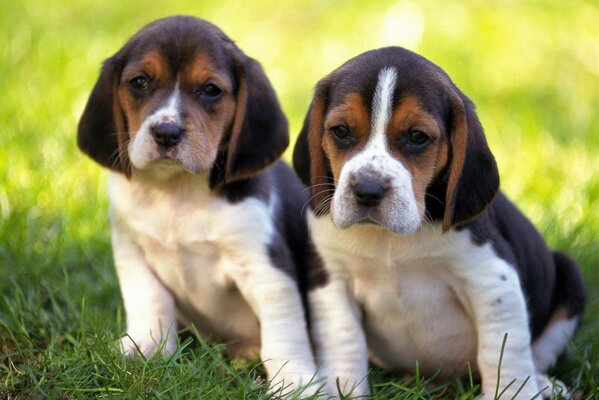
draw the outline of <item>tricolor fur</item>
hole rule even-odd
[[[280,162],[273,164],[288,144],[287,123],[272,88],[259,64],[247,56],[215,26],[193,17],[171,17],[153,22],[134,35],[127,44],[105,63],[79,123],[78,142],[82,150],[101,164],[112,170],[109,186],[110,212],[114,258],[127,316],[127,336],[122,339],[123,352],[133,355],[138,349],[146,356],[160,349],[166,355],[175,351],[177,326],[193,323],[202,334],[230,343],[229,351],[248,357],[259,351],[270,378],[290,389],[312,379],[316,371],[309,342],[300,293],[308,244],[306,221],[301,216],[301,209],[307,198],[302,185],[289,168]]]
[[[341,390],[357,395],[368,394],[367,355],[380,366],[410,371],[418,364],[426,374],[467,374],[469,364],[481,376],[484,398],[494,398],[497,381],[508,399],[523,385],[518,398],[529,399],[541,391],[550,395],[543,372],[556,360],[575,331],[584,307],[584,288],[577,265],[564,254],[550,252],[534,227],[498,190],[499,182],[497,167],[472,104],[443,71],[429,61],[405,49],[394,47],[367,52],[349,61],[320,81],[294,151],[295,170],[311,190],[310,233],[318,255],[313,257],[309,294],[312,330],[319,366],[328,380],[328,392],[337,396],[335,379],[339,377]],[[498,369],[502,340],[508,334],[499,376]]]

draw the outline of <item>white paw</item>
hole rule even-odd
[[[311,397],[318,394],[323,385],[322,380],[318,378],[315,374],[295,374],[287,373],[285,374],[279,374],[270,379],[270,392],[275,395],[275,398],[287,398],[292,399],[299,398],[301,399]]]
[[[130,357],[138,355],[141,353],[145,357],[149,357],[155,354],[159,350],[162,355],[172,355],[176,349],[176,338],[171,335],[163,342],[159,340],[156,340],[149,335],[143,336],[126,335],[120,339],[120,346],[121,350],[126,356]]]
[[[335,398],[343,398],[360,399],[365,398],[370,394],[370,390],[367,377],[357,379],[355,378],[347,378],[342,377],[335,379],[330,379],[327,381],[326,392]]]
[[[525,381],[519,378],[511,383],[507,378],[504,382],[504,377],[502,377],[497,395],[497,397],[495,396],[496,386],[483,387],[483,391],[484,393],[482,397],[485,400],[529,400],[535,397],[540,391],[535,374]]]
[[[546,375],[540,373],[536,375],[536,379],[539,389],[543,390],[542,397],[548,399],[572,399],[572,394],[564,383],[554,378],[550,378]]]

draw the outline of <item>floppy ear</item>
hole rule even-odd
[[[326,198],[334,189],[333,177],[327,162],[321,143],[324,130],[324,120],[329,83],[326,79],[319,82],[316,91],[294,149],[293,160],[294,169],[304,184],[310,188],[310,202],[312,209],[321,214],[328,212],[328,206],[324,209],[318,209],[317,206],[324,203]]]
[[[79,122],[77,139],[79,148],[98,163],[115,171],[130,175],[130,168],[126,151],[126,129],[124,116],[116,92],[119,79],[114,60],[112,58],[105,61],[99,77],[93,89]]]
[[[454,90],[450,90],[451,118],[451,136],[450,140],[451,152],[449,175],[446,192],[445,207],[443,218],[443,230],[446,231],[452,226],[463,224],[469,222],[482,212],[492,201],[499,189],[499,175],[495,160],[489,148],[480,122],[475,112],[475,106],[466,96]]]
[[[274,91],[259,63],[245,55],[235,48],[233,55],[238,85],[238,90],[235,116],[228,144],[224,178],[226,183],[237,180],[246,178],[265,168],[279,158],[289,144],[287,119],[283,113]]]

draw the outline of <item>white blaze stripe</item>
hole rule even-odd
[[[370,142],[369,145],[374,142],[383,143],[386,149],[386,130],[391,114],[393,95],[397,79],[397,74],[395,69],[391,68],[385,68],[380,71],[376,88],[373,100],[373,105],[371,126],[372,126]]]
[[[159,110],[155,113],[155,117],[158,119],[157,123],[163,122],[167,122],[180,123],[180,118],[179,107],[180,97],[179,82],[177,81],[174,91],[170,98],[169,97],[168,103],[165,107]]]
[[[362,179],[368,180],[376,176],[381,182],[385,181],[389,189],[386,197],[376,210],[372,209],[370,217],[379,224],[397,232],[405,233],[415,231],[420,225],[424,206],[419,207],[414,195],[411,174],[401,162],[394,157],[388,144],[387,135],[387,129],[392,115],[393,103],[393,97],[397,81],[397,72],[395,68],[387,67],[380,70],[372,103],[371,129],[369,139],[365,147],[344,164],[342,168],[331,206],[332,221],[338,226],[344,228],[365,218],[365,213],[356,202],[354,198],[353,186],[356,181]]]

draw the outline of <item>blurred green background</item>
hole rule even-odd
[[[103,60],[117,51],[132,34],[155,18],[182,13],[204,17],[219,26],[249,54],[261,62],[273,83],[289,119],[292,137],[297,134],[316,82],[344,61],[366,50],[387,45],[400,45],[420,53],[445,69],[463,91],[474,100],[501,169],[503,188],[540,225],[552,229],[550,221],[559,221],[559,229],[569,232],[581,223],[598,225],[599,159],[595,156],[599,143],[599,3],[595,1],[466,1],[462,2],[416,1],[250,1],[151,1],[81,1],[15,1],[4,4],[0,13],[0,134],[0,214],[4,220],[13,212],[25,208],[34,213],[58,212],[79,207],[91,189],[103,184],[104,172],[79,154],[74,144],[77,121]]]
[[[438,64],[475,103],[500,168],[503,190],[520,206],[545,235],[551,245],[568,251],[582,264],[589,287],[589,308],[580,343],[591,343],[599,326],[598,296],[599,280],[599,65],[599,2],[578,0],[418,1],[213,1],[60,1],[20,0],[2,3],[0,17],[0,288],[7,305],[16,298],[35,299],[40,287],[58,288],[67,302],[88,302],[88,319],[116,324],[114,312],[120,305],[110,252],[107,218],[106,182],[107,172],[78,152],[75,142],[77,122],[103,61],[118,50],[130,36],[151,20],[177,13],[200,16],[218,25],[248,54],[262,63],[288,116],[293,144],[317,81],[346,60],[366,50],[389,45],[399,45],[414,50]],[[8,339],[11,329],[7,315],[0,326],[1,353],[21,346],[18,339]]]

